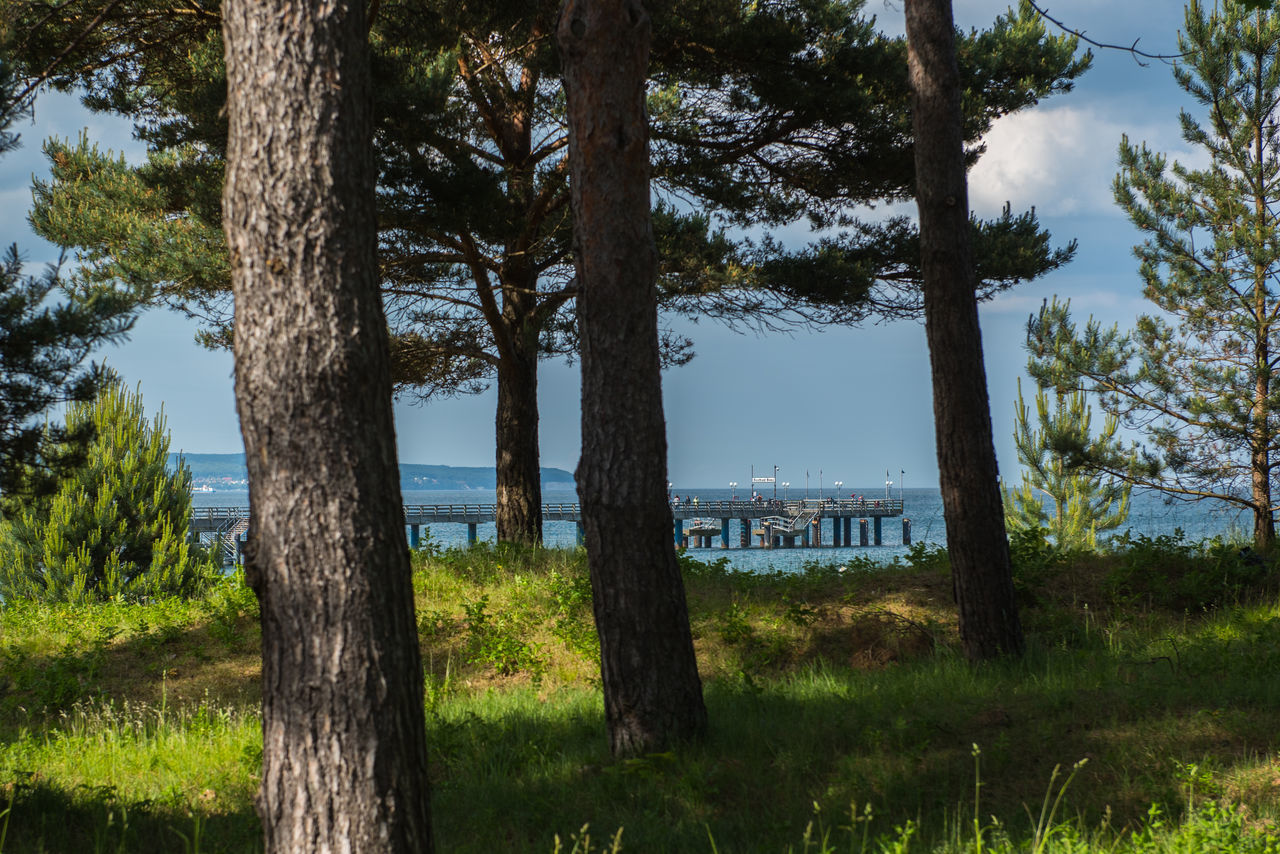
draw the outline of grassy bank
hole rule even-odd
[[[586,570],[580,552],[482,548],[416,557],[414,581],[427,682],[427,715],[438,842],[447,851],[533,851],[608,849],[620,827],[623,851],[1018,850],[1275,850],[1280,798],[1280,622],[1271,567],[1234,548],[1205,549],[1167,539],[1128,543],[1112,554],[1062,556],[1032,540],[1017,543],[1018,581],[1031,648],[1025,661],[972,667],[960,656],[944,554],[921,548],[897,568],[811,566],[798,575],[741,575],[714,564],[685,561],[691,616],[713,729],[707,744],[617,763],[606,752]],[[70,608],[11,606],[0,611],[0,801],[8,803],[0,851],[253,851],[259,842],[252,801],[261,754],[256,713],[259,640],[253,596],[234,578],[203,601]]]

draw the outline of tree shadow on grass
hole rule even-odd
[[[123,637],[108,629],[88,637],[74,639],[53,650],[33,654],[13,645],[0,652],[0,739],[11,737],[14,729],[30,726],[33,721],[54,719],[78,707],[102,703],[180,707],[203,703],[231,707],[255,707],[260,704],[260,639],[255,618],[245,615],[221,625],[215,619],[189,625],[160,625],[135,628]]]
[[[622,827],[625,850],[710,851],[709,833],[720,852],[798,849],[807,824],[816,818],[829,829],[858,825],[849,814],[871,806],[873,837],[911,820],[920,823],[923,840],[951,839],[973,816],[975,786],[981,782],[979,815],[998,817],[1013,836],[1028,836],[1057,766],[1059,786],[1076,761],[1086,759],[1064,800],[1067,812],[1090,828],[1132,829],[1142,823],[1152,802],[1177,817],[1195,797],[1243,801],[1258,819],[1280,818],[1280,786],[1249,789],[1238,782],[1258,771],[1280,780],[1280,683],[1270,677],[1280,664],[1280,621],[1240,619],[1231,638],[1200,637],[1167,657],[1158,645],[1141,655],[1112,653],[1101,644],[1074,650],[1039,649],[1026,660],[974,667],[947,651],[875,671],[817,665],[793,676],[720,678],[705,685],[712,729],[709,741],[660,755],[614,762],[607,752],[598,694],[530,701],[518,708],[486,708],[484,698],[461,701],[434,720],[429,735],[435,783],[434,811],[442,849],[454,851],[550,851],[556,834],[565,840],[587,822],[598,841]]]
[[[8,784],[3,849],[7,854],[58,852],[210,852],[253,852],[262,850],[261,829],[255,812],[245,805],[231,810],[203,805],[195,809],[179,804],[160,804],[148,801],[126,802],[110,787],[79,787],[71,791],[44,782]]]

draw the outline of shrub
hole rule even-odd
[[[524,635],[528,628],[510,612],[494,614],[488,611],[489,597],[485,594],[478,601],[462,603],[465,616],[464,623],[467,631],[466,660],[470,663],[488,665],[501,675],[511,675],[526,671],[537,681],[546,667],[539,645],[525,639]]]
[[[1113,541],[1117,562],[1106,582],[1116,596],[1168,608],[1199,610],[1224,605],[1238,600],[1247,593],[1261,589],[1271,578],[1271,569],[1262,557],[1247,547],[1226,543],[1219,539],[1187,543],[1183,530],[1177,529],[1174,534],[1151,537],[1126,533]]]
[[[133,600],[161,595],[193,595],[203,588],[215,572],[210,561],[186,542],[191,514],[190,472],[180,464],[174,473],[167,470],[169,438],[162,411],[148,424],[139,392],[128,391],[119,382],[104,389],[92,403],[72,405],[67,414],[68,431],[74,432],[91,423],[95,437],[83,463],[65,474],[49,504],[30,506],[7,524],[0,556],[0,593],[6,600],[27,599],[54,602],[76,602],[120,598]]]

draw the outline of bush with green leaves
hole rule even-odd
[[[204,587],[214,571],[211,561],[186,541],[191,515],[190,471],[180,464],[176,472],[167,469],[169,438],[162,411],[148,423],[139,391],[131,392],[117,382],[104,389],[91,403],[71,405],[66,416],[68,430],[75,432],[90,424],[95,437],[82,464],[64,474],[52,499],[28,506],[18,517],[6,521],[0,552],[0,593],[6,601],[25,599],[54,602],[77,602],[114,599],[135,600],[164,595],[194,595]]]
[[[1172,534],[1150,537],[1127,532],[1113,541],[1117,562],[1107,580],[1110,591],[1121,601],[1144,602],[1162,607],[1196,611],[1228,605],[1247,597],[1274,588],[1273,563],[1249,547],[1219,539],[1188,541],[1180,528]]]

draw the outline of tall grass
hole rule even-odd
[[[707,742],[618,762],[607,751],[585,564],[581,552],[488,547],[417,556],[414,583],[428,692],[426,709],[435,824],[441,851],[798,851],[1075,852],[1274,851],[1280,804],[1280,619],[1271,583],[1275,571],[1232,548],[1173,540],[1122,545],[1114,554],[1063,555],[1041,542],[1018,543],[1019,588],[1031,641],[1025,659],[972,667],[959,652],[944,551],[918,549],[896,568],[810,565],[797,574],[746,575],[719,563],[684,560],[691,619],[713,728]],[[0,851],[255,851],[260,842],[252,804],[261,747],[256,709],[258,633],[251,594],[234,578],[204,601],[89,608],[10,607],[0,610],[0,801],[10,803]]]

